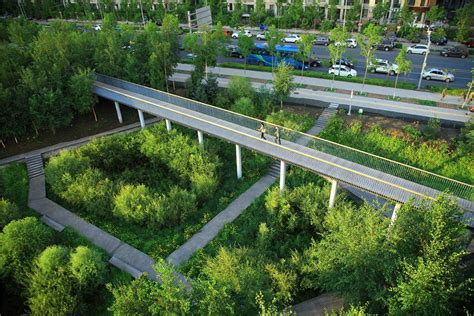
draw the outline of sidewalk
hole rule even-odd
[[[395,88],[370,85],[366,84],[365,87],[360,83],[341,81],[334,81],[326,79],[298,76],[294,76],[294,82],[301,85],[328,88],[334,87],[340,89],[351,91],[351,90],[387,96],[393,96]],[[219,76],[241,76],[259,80],[272,81],[272,72],[266,72],[220,67],[210,67],[209,71]],[[424,91],[401,89],[395,89],[395,96],[406,98],[409,98],[439,102],[440,100],[440,94]],[[447,95],[443,102],[449,104],[460,105],[462,102],[461,97]],[[175,70],[182,72],[193,72],[194,66],[190,64],[185,64],[179,63]]]
[[[302,104],[323,107],[328,103],[337,103],[347,110],[351,104],[353,114],[360,108],[367,112],[377,113],[394,117],[401,117],[418,120],[422,120],[426,121],[432,118],[436,118],[446,124],[463,124],[468,121],[472,114],[467,111],[427,106],[403,102],[378,99],[360,96],[355,96],[351,100],[348,94],[317,90],[316,91],[308,88],[297,88],[290,96],[291,102],[298,102]],[[232,74],[251,78],[257,80],[251,83],[256,88],[266,84],[269,80],[254,78],[259,76],[270,79],[271,73],[266,73],[251,71],[246,72],[237,70],[238,72]],[[175,73],[171,79],[177,82],[183,83],[190,77],[190,73]],[[230,81],[227,74],[224,78],[218,77],[218,83],[219,87],[227,87]],[[228,73],[229,69],[221,68],[212,68],[211,72],[221,76],[223,72]],[[334,86],[339,88],[339,82],[335,82]],[[299,80],[305,80],[308,78],[299,77]],[[219,73],[215,70],[219,71],[225,70]]]

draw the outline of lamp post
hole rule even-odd
[[[421,87],[421,85],[423,74],[425,70],[427,59],[428,55],[430,51],[431,41],[431,34],[432,30],[431,27],[428,27],[427,31],[428,37],[428,41],[427,50],[425,54],[419,79],[417,89],[419,90]]]

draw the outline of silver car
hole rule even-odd
[[[428,80],[437,80],[441,81],[450,82],[454,81],[455,78],[453,74],[447,72],[439,69],[433,68],[423,72],[422,78]]]

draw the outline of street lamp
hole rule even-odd
[[[423,74],[425,70],[427,59],[428,55],[430,51],[431,41],[431,34],[432,30],[430,26],[427,28],[428,40],[427,50],[425,54],[419,79],[417,89],[419,90],[421,87],[421,85]]]

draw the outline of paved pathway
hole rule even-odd
[[[199,232],[194,235],[180,247],[167,257],[167,260],[178,266],[189,259],[196,251],[205,247],[210,241],[216,237],[225,224],[230,223],[236,219],[250,204],[267,190],[274,182],[279,175],[279,161],[276,160],[269,173],[258,181],[236,199],[224,210],[216,216],[202,228]],[[337,109],[337,105],[333,105],[323,111],[323,112],[318,118],[314,127],[307,132],[307,134],[316,135],[325,127],[331,116],[335,115]],[[300,138],[295,142],[303,145],[310,140],[307,138]]]
[[[394,89],[389,87],[375,86],[366,84],[365,87],[360,83],[340,81],[334,81],[327,79],[298,76],[294,76],[294,82],[308,86],[330,88],[334,87],[334,88],[346,90],[362,91],[379,95],[392,96],[394,92]],[[268,81],[272,81],[272,72],[267,72],[220,67],[209,67],[209,71],[219,76],[227,76],[225,77],[238,76],[247,77],[252,79]],[[440,101],[440,94],[425,91],[401,89],[395,89],[395,95],[404,98],[411,98],[423,100],[428,100],[438,102]],[[458,96],[447,95],[443,102],[449,104],[460,105],[462,102]],[[179,63],[175,71],[182,72],[192,72],[194,66],[190,64],[183,64]],[[372,99],[368,98],[364,97],[364,99]]]

